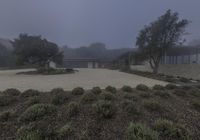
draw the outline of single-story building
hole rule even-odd
[[[175,47],[168,50],[166,54],[162,57],[161,62],[161,64],[200,64],[200,46],[198,47]]]
[[[97,59],[89,58],[75,58],[71,59],[64,59],[63,62],[63,66],[66,68],[99,68],[100,64],[98,60]]]

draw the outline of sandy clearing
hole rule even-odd
[[[121,72],[115,70],[99,69],[79,69],[79,72],[73,74],[42,76],[44,75],[16,75],[17,72],[26,71],[31,70],[29,69],[25,69],[27,70],[22,69],[24,70],[6,70],[0,71],[0,90],[4,90],[8,88],[15,88],[19,89],[23,91],[30,88],[35,89],[42,91],[48,91],[54,88],[60,87],[65,89],[66,90],[70,90],[78,86],[84,87],[86,89],[90,89],[95,86],[100,86],[98,87],[104,88],[109,85],[114,86],[118,88],[120,88],[124,85],[128,85],[134,87],[139,84],[145,84],[151,87],[156,84],[164,85],[168,84],[165,82],[151,79],[132,74],[129,74]]]

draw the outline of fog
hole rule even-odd
[[[0,0],[0,38],[7,38],[12,39],[17,37],[21,33],[26,33],[34,35],[40,35],[56,43],[61,46],[66,45],[70,47],[77,47],[89,44],[95,42],[102,42],[106,44],[108,48],[134,47],[138,32],[142,27],[155,19],[169,9],[179,12],[181,18],[186,18],[192,22],[187,29],[189,35],[186,37],[188,41],[200,38],[200,19],[199,15],[200,11],[199,4],[200,6],[200,1],[196,0],[170,0],[166,1],[162,0],[153,0],[149,1],[145,0]]]

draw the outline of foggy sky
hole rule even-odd
[[[179,12],[181,18],[185,18],[192,21],[187,31],[191,34],[187,36],[188,41],[194,39],[200,39],[200,0],[0,0],[0,38],[7,38],[12,39],[17,37],[21,33],[27,33],[33,35],[41,35],[51,41],[55,42],[61,46],[66,44],[70,47],[77,47],[87,45],[94,42],[102,42],[106,44],[108,48],[133,47],[139,30],[169,9]]]

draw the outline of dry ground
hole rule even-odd
[[[54,75],[50,75],[46,76],[42,75],[16,75],[17,72],[28,71],[32,69],[24,69],[22,70],[6,70],[0,71],[0,90],[4,90],[8,88],[16,88],[23,91],[27,89],[36,89],[42,91],[48,91],[54,88],[60,87],[66,90],[70,90],[76,87],[80,86],[86,89],[90,89],[95,86],[99,86],[99,87],[103,88],[109,85],[114,86],[118,88],[120,88],[124,85],[128,85],[134,87],[139,84],[144,84],[150,87],[151,87],[156,84],[165,85],[168,83],[164,82],[147,78],[131,74],[129,74],[117,71],[104,69],[79,69],[79,71],[74,74]]]

